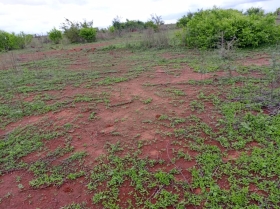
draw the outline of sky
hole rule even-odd
[[[177,20],[189,11],[194,12],[201,8],[205,9],[212,8],[214,5],[221,8],[232,8],[242,10],[252,7],[261,7],[267,12],[274,12],[280,5],[280,0],[195,0],[191,1],[185,0],[140,0],[136,1],[130,0],[0,0],[0,29],[9,32],[17,32],[24,31],[25,33],[38,34],[45,34],[53,28],[55,27],[59,30],[61,23],[65,22],[65,17],[72,21],[81,21],[85,20],[89,21],[93,20],[94,27],[105,28],[112,24],[112,20],[117,16],[121,17],[122,22],[128,19],[130,20],[137,20],[146,21],[150,18],[151,14],[155,14],[161,16],[166,23],[176,23]]]

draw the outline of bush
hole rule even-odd
[[[276,16],[272,14],[265,15],[260,12],[257,14],[245,15],[241,12],[237,10],[230,9],[226,10],[217,8],[212,9],[203,11],[202,10],[194,14],[190,21],[188,22],[186,27],[187,29],[186,41],[187,45],[191,47],[208,48],[213,48],[217,47],[217,43],[219,42],[221,31],[223,34],[225,41],[231,41],[235,36],[237,39],[237,46],[242,48],[247,47],[255,47],[259,46],[263,44],[275,44],[279,40],[280,34],[280,29],[275,22]]]
[[[80,42],[79,32],[80,26],[80,24],[75,22],[69,21],[71,20],[66,19],[66,22],[64,23],[62,23],[61,29],[63,29],[65,37],[72,43],[75,43]]]
[[[16,35],[16,38],[17,48],[22,49],[26,48],[27,45],[30,44],[33,38],[33,35],[29,34],[25,34],[24,32],[20,32],[20,33]]]
[[[96,31],[97,33],[96,29],[92,28],[81,28],[79,34],[79,36],[88,42],[92,42],[96,41]]]
[[[58,30],[55,28],[53,28],[48,34],[49,38],[53,43],[57,44],[61,41],[63,37],[62,36],[62,32]]]
[[[116,33],[120,36],[122,35],[122,31],[124,28],[124,23],[121,22],[121,17],[118,16],[116,17],[112,20],[112,25],[114,28]]]
[[[32,42],[33,36],[32,34],[22,34],[24,39],[25,47]]]
[[[32,40],[33,36],[29,34],[24,34],[26,33],[21,32],[18,34],[12,33],[8,33],[4,31],[0,31],[0,51],[4,51],[16,49],[22,49],[26,47]]]
[[[115,31],[115,27],[114,26],[110,26],[109,25],[108,30],[110,33],[114,33]]]
[[[132,32],[139,31],[143,30],[145,26],[144,22],[143,22],[139,20],[132,20],[126,19],[126,22],[121,22],[121,17],[117,16],[112,20],[112,26],[109,26],[108,29],[110,33],[113,33],[121,37],[123,34],[123,32]]]
[[[21,47],[19,46],[21,41],[20,38],[17,37],[15,33],[12,33],[8,35],[9,50],[15,49],[19,49]]]
[[[280,6],[279,9],[278,7],[274,13],[276,15],[280,15]]]
[[[126,19],[126,22],[123,23],[123,27],[126,31],[130,32],[134,32],[135,31],[144,29],[144,22],[137,20],[130,20]]]
[[[189,12],[186,17],[185,15],[176,22],[176,26],[179,28],[181,28],[186,27],[188,22],[190,21],[193,16],[193,13]]]
[[[4,51],[9,50],[9,33],[8,33],[4,31],[0,31],[0,51]]]
[[[163,21],[162,17],[155,14],[152,14],[151,17],[151,19],[150,19],[146,22],[144,26],[146,29],[150,28],[154,29],[154,31],[158,32],[160,28],[161,25],[164,25],[164,21]]]
[[[252,7],[248,9],[247,9],[245,13],[245,15],[264,15],[264,10],[262,8],[258,7]]]
[[[95,29],[92,27],[93,23],[93,21],[88,21],[88,23],[85,19],[84,22],[73,22],[66,18],[66,22],[64,23],[62,23],[61,28],[63,31],[66,38],[72,43],[77,43],[85,41],[83,40],[95,41],[96,35],[96,29]],[[94,39],[91,38],[95,37],[94,38]],[[81,31],[82,29],[82,33]]]
[[[15,49],[24,49],[32,40],[33,36],[29,34],[25,34],[24,32],[21,32],[18,34],[13,33],[9,34],[9,48],[10,50]]]
[[[154,23],[154,22],[150,20],[151,21],[147,21],[145,24],[145,28],[148,29],[150,28],[154,30],[155,31],[159,31],[159,26]]]

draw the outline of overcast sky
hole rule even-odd
[[[125,21],[126,19],[147,21],[150,17],[151,14],[161,15],[166,23],[175,23],[178,18],[190,11],[195,11],[202,8],[205,9],[213,7],[215,5],[222,8],[246,9],[252,7],[261,7],[267,11],[275,11],[280,5],[280,0],[195,0],[191,1],[185,0],[140,0],[136,1],[128,0],[0,0],[0,30],[4,30],[8,32],[18,32],[23,31],[27,33],[45,33],[54,27],[58,28],[64,20],[64,17],[74,21],[93,20],[94,24],[94,27],[106,27],[110,25],[114,17],[118,16],[122,17],[122,21]]]

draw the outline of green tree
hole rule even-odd
[[[81,28],[79,34],[79,36],[88,42],[92,42],[96,41],[96,31],[97,33],[96,29],[92,28]]]
[[[57,28],[53,28],[48,34],[49,38],[53,43],[57,44],[61,41],[59,40],[62,40],[62,33],[61,31],[56,29]]]
[[[252,8],[248,8],[245,13],[245,15],[264,15],[264,10],[262,8],[258,7],[250,7]]]

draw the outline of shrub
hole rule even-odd
[[[96,41],[96,29],[92,28],[81,28],[79,34],[79,36],[88,42],[92,42]]]
[[[17,37],[15,33],[10,33],[12,34],[8,34],[8,38],[9,50],[15,49],[19,49],[20,47],[19,48],[20,43],[20,39]]]
[[[25,47],[32,42],[33,36],[32,34],[26,34],[22,33],[21,35],[22,35],[24,40],[25,46]]]
[[[145,24],[145,28],[147,29],[151,28],[155,31],[158,31],[159,30],[159,26],[154,23],[154,22],[150,20],[151,21],[147,21]]]
[[[0,31],[0,51],[10,50],[9,49],[9,33],[8,33],[4,31]]]
[[[264,15],[264,10],[262,8],[258,7],[252,7],[248,9],[247,9],[245,13],[245,15]]]
[[[188,12],[187,16],[185,15],[176,22],[176,26],[179,28],[181,28],[186,27],[188,22],[190,21],[194,14],[190,12]]]
[[[25,34],[24,32],[20,32],[20,33],[15,35],[16,37],[17,48],[22,49],[26,48],[27,45],[30,44],[33,38],[33,35],[29,34]]]
[[[33,36],[29,34],[25,34],[24,32],[21,32],[18,34],[13,33],[9,34],[9,49],[24,49],[32,40]]]
[[[75,22],[73,22],[68,19],[67,18],[65,23],[62,23],[61,29],[63,29],[65,37],[72,43],[75,43],[80,42],[79,32],[80,26],[80,24]]]
[[[21,32],[18,34],[12,33],[8,33],[4,31],[0,31],[0,51],[6,50],[21,49],[25,48],[32,40],[33,36],[29,34],[24,34],[26,33]]]
[[[114,33],[115,31],[115,27],[114,26],[110,26],[109,25],[108,30],[110,33]]]
[[[65,36],[71,43],[77,43],[85,41],[83,40],[91,41],[95,41],[97,29],[96,29],[92,27],[93,23],[93,21],[88,21],[84,20],[84,22],[73,22],[66,18],[66,22],[64,23],[62,23],[61,28],[62,29]]]
[[[48,34],[50,40],[56,44],[57,44],[61,41],[63,37],[62,36],[62,32],[58,30],[55,28],[53,28]]]
[[[162,17],[155,14],[152,14],[150,19],[146,22],[144,26],[146,29],[150,28],[154,29],[154,31],[158,32],[160,28],[161,25],[164,25],[164,21],[163,21]]]
[[[186,28],[187,28],[186,42],[188,46],[192,47],[207,48],[216,48],[220,38],[219,36],[223,31],[223,38],[227,41],[231,41],[235,36],[237,39],[237,46],[242,48],[247,47],[255,47],[259,46],[263,44],[272,44],[276,43],[279,39],[280,35],[280,28],[276,25],[275,20],[276,19],[275,15],[271,14],[264,15],[260,13],[256,14],[246,15],[242,14],[240,11],[231,9],[226,10],[224,9],[214,8],[212,9],[203,11],[203,10],[196,13],[187,24]]]
[[[119,36],[123,35],[122,34],[122,30],[124,29],[124,23],[121,22],[121,17],[118,16],[116,17],[112,20],[112,24],[115,30],[115,33],[116,31]]]
[[[278,7],[274,13],[276,15],[280,15],[280,6],[279,9]]]
[[[126,19],[126,22],[123,23],[123,26],[126,31],[133,32],[138,30],[142,30],[144,27],[144,22],[137,20],[130,20]]]
[[[116,33],[121,36],[122,35],[122,31],[124,30],[128,32],[133,32],[135,31],[144,29],[145,25],[144,22],[143,22],[139,20],[132,20],[126,19],[126,22],[121,22],[121,17],[117,16],[112,20],[112,26],[111,26],[108,28],[111,33],[117,32]],[[111,29],[113,30],[110,30]]]

